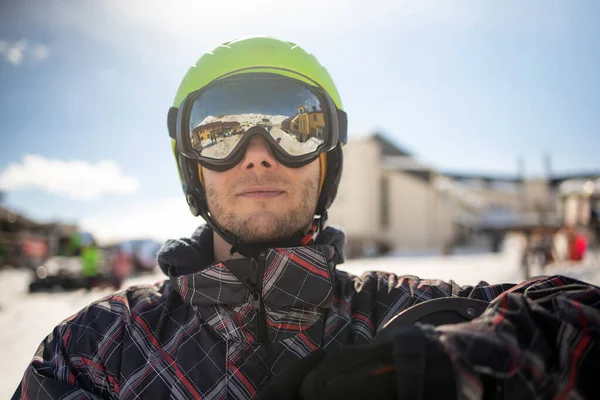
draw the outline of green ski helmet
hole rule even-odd
[[[184,193],[191,212],[195,216],[202,216],[210,226],[237,249],[242,248],[231,236],[216,225],[209,214],[205,194],[198,171],[198,164],[196,160],[182,155],[178,150],[177,141],[177,120],[180,106],[189,94],[199,90],[220,79],[238,74],[257,73],[270,73],[292,78],[325,91],[343,117],[339,124],[338,145],[327,153],[320,161],[326,160],[325,175],[322,179],[321,188],[316,210],[316,216],[318,220],[317,230],[323,229],[327,219],[327,211],[336,195],[342,171],[342,154],[341,147],[347,141],[347,124],[340,95],[330,75],[314,56],[294,43],[284,41],[271,37],[258,36],[243,38],[223,43],[213,50],[202,55],[185,75],[177,91],[173,104],[168,113],[168,121],[169,133],[172,139],[172,147]],[[246,251],[246,255],[255,251]]]

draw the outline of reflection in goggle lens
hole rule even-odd
[[[326,128],[325,113],[317,95],[301,84],[285,79],[260,80],[236,80],[217,84],[209,88],[200,95],[193,104],[190,121],[190,140],[192,148],[197,151],[204,157],[216,159],[223,159],[230,155],[248,129],[256,127],[262,127],[285,152],[292,156],[301,156],[314,153],[326,138]]]

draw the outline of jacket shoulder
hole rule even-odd
[[[109,333],[116,332],[123,332],[125,326],[134,323],[135,316],[154,306],[154,308],[165,301],[169,297],[171,289],[168,280],[150,285],[136,285],[119,292],[113,293],[91,303],[87,306],[62,322],[57,326],[59,333],[64,339],[64,344],[68,349],[77,346],[76,353],[81,352],[88,344],[97,343]],[[88,351],[94,351],[90,347]],[[69,340],[73,338],[77,340]]]
[[[67,392],[71,393],[75,386],[87,394],[92,392],[106,398],[111,391],[117,390],[125,346],[125,338],[133,329],[132,325],[151,325],[157,323],[164,310],[170,308],[165,304],[174,292],[167,280],[153,285],[139,285],[104,297],[90,304],[75,314],[59,323],[41,343],[24,375],[22,383],[17,392],[37,393],[42,385],[48,398],[61,398]]]

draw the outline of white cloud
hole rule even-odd
[[[172,35],[184,40],[197,41],[199,34],[208,34],[233,38],[239,35],[239,31],[248,32],[248,23],[251,19],[254,26],[261,27],[259,33],[289,32],[291,20],[294,30],[304,38],[307,36],[323,38],[323,32],[335,33],[339,31],[346,32],[367,27],[373,28],[373,24],[392,23],[399,25],[422,23],[436,25],[440,24],[463,25],[470,22],[480,11],[480,7],[463,7],[452,0],[436,0],[434,4],[404,0],[373,0],[369,2],[342,0],[306,0],[301,3],[272,0],[228,0],[213,2],[199,2],[195,0],[183,0],[169,3],[158,0],[132,0],[127,2],[113,2],[107,3],[108,10],[113,16],[122,18],[129,23],[139,24],[163,33]],[[307,11],[310,15],[310,22],[303,24],[297,15]]]
[[[463,28],[470,25],[481,16],[483,6],[476,4],[465,5],[454,0],[434,0],[426,2],[406,0],[373,0],[366,2],[358,0],[306,0],[301,3],[275,0],[228,0],[212,1],[182,0],[171,2],[156,0],[131,0],[124,2],[117,1],[101,2],[52,3],[52,7],[42,4],[32,12],[37,24],[59,26],[70,32],[79,32],[99,42],[120,48],[131,50],[133,44],[139,56],[163,58],[165,54],[157,53],[157,43],[185,52],[187,56],[211,49],[222,41],[249,35],[270,35],[297,42],[315,52],[332,50],[340,40],[362,39],[365,32],[383,32],[388,33],[418,29]],[[310,17],[304,20],[298,16],[303,12]],[[112,21],[108,26],[104,21]]]
[[[20,40],[15,43],[7,49],[6,54],[6,60],[15,65],[19,65],[24,57],[24,51],[27,49],[28,43],[26,40]]]
[[[46,46],[42,44],[37,44],[33,47],[32,52],[33,59],[40,60],[47,58],[49,54],[49,48]]]
[[[47,58],[50,53],[49,47],[40,43],[31,44],[27,39],[22,39],[14,42],[10,42],[5,40],[0,40],[0,53],[7,62],[14,65],[20,65],[24,60],[29,59],[35,61],[39,61]]]
[[[93,234],[98,241],[104,244],[124,240],[138,238],[146,238],[161,241],[171,238],[189,237],[198,226],[204,223],[204,220],[198,217],[193,217],[188,208],[183,195],[172,197],[133,204],[126,206],[121,206],[116,210],[99,215],[85,218],[79,224],[82,229]]]
[[[0,175],[0,189],[8,191],[12,190],[32,188],[40,189],[74,199],[89,200],[95,199],[105,193],[128,194],[135,193],[139,188],[139,184],[136,179],[124,175],[117,164],[113,161],[101,161],[95,164],[84,161],[65,161],[49,159],[38,155],[26,155],[21,163],[11,163]]]
[[[35,23],[41,26],[58,26],[72,34],[81,35],[108,46],[129,51],[135,48],[135,56],[141,61],[165,65],[165,55],[179,74],[197,56],[226,40],[253,34],[265,34],[296,42],[316,55],[326,65],[335,65],[329,58],[347,59],[348,55],[338,52],[343,48],[356,54],[375,49],[390,54],[404,47],[403,42],[410,41],[413,35],[437,37],[440,33],[450,39],[453,32],[471,32],[483,29],[501,32],[532,31],[544,34],[560,28],[564,5],[558,11],[541,0],[525,3],[514,0],[505,6],[490,2],[462,2],[454,0],[413,1],[409,0],[306,0],[301,3],[275,0],[227,0],[211,1],[181,0],[170,2],[155,0],[130,0],[101,2],[52,2],[52,6],[42,3],[31,12]],[[303,13],[310,17],[304,20],[298,16]],[[396,37],[399,43],[397,48],[393,42]]]

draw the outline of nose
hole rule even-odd
[[[250,141],[248,145],[243,159],[240,164],[243,169],[248,169],[271,168],[277,166],[277,162],[266,140],[259,136],[254,136]]]

